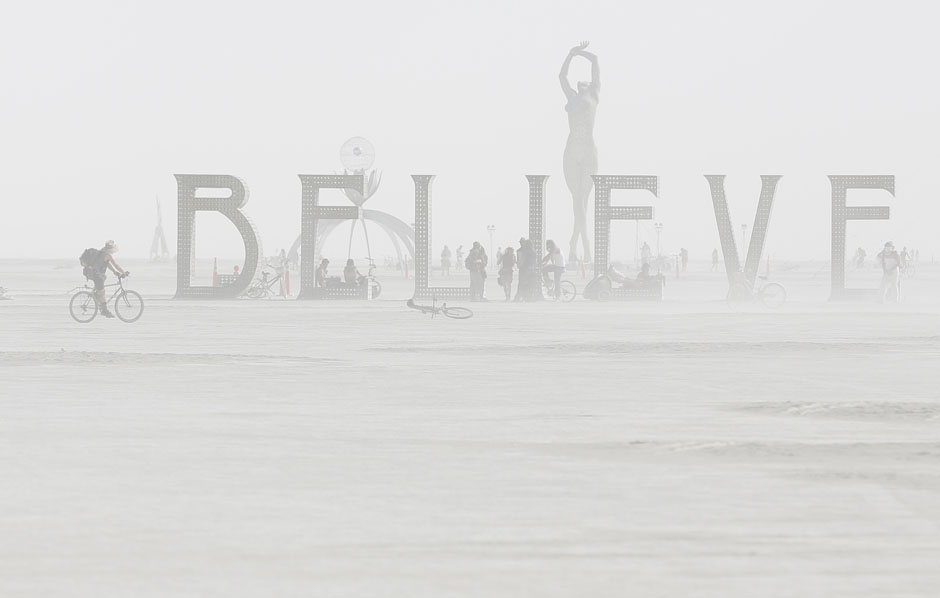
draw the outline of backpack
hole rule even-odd
[[[100,250],[93,248],[86,248],[79,258],[80,265],[84,267],[93,267],[99,259]]]

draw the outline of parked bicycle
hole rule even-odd
[[[367,257],[369,265],[367,273],[363,278],[365,279],[365,283],[371,287],[371,298],[374,299],[380,295],[382,290],[382,286],[378,279],[375,276],[376,265],[372,258]]]
[[[577,294],[577,288],[574,283],[568,280],[562,280],[560,283],[560,300],[563,302],[569,302],[573,301]],[[554,281],[551,277],[547,278],[543,277],[542,282],[546,297],[550,298],[554,298]]]
[[[269,273],[263,270],[261,278],[253,282],[245,292],[246,296],[253,299],[266,298],[276,296],[280,296],[280,287],[283,277],[281,273],[276,273],[273,277],[269,277]],[[277,290],[274,289],[277,284]]]
[[[432,305],[429,306],[416,304],[412,298],[407,301],[408,307],[419,311],[426,314],[430,314],[432,318],[436,315],[442,315],[449,318],[456,319],[467,319],[473,316],[473,312],[470,309],[462,307],[450,307],[444,302],[440,307],[436,306],[436,302],[432,299]]]
[[[114,291],[105,303],[114,302],[114,311],[116,316],[124,322],[130,323],[135,322],[142,316],[144,305],[141,295],[135,291],[124,289],[123,281],[130,273],[126,273],[117,277],[117,282],[105,286],[105,289],[114,288]],[[99,309],[94,294],[94,288],[89,281],[85,285],[72,289],[70,293],[74,292],[69,303],[70,316],[79,323],[89,323],[98,315]]]
[[[750,283],[742,278],[734,282],[729,289],[726,299],[728,304],[732,309],[740,307],[745,304],[759,302],[766,307],[773,309],[781,307],[786,301],[787,294],[785,289],[781,284],[772,282],[768,284],[766,276],[759,276],[757,289],[753,287]]]

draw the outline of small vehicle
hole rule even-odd
[[[473,312],[470,309],[462,307],[450,307],[444,302],[439,308],[432,299],[432,306],[420,305],[415,303],[413,299],[410,299],[406,302],[408,307],[419,311],[423,313],[429,313],[433,317],[438,314],[454,319],[467,319],[473,316]]]
[[[117,277],[117,282],[105,286],[105,289],[116,287],[111,296],[107,299],[106,304],[114,300],[114,312],[117,317],[124,322],[129,323],[135,322],[142,316],[144,305],[141,295],[135,291],[125,289],[123,285],[123,279],[129,276],[129,272]],[[94,295],[94,289],[88,281],[84,286],[74,288],[70,293],[74,292],[69,303],[69,308],[72,319],[80,323],[88,323],[95,319],[99,311]]]
[[[599,275],[587,284],[584,290],[584,297],[589,300],[604,302],[611,300],[612,292],[616,284],[620,288],[638,289],[643,290],[647,289],[651,292],[661,291],[666,284],[666,277],[661,274],[652,275],[649,279],[641,283],[627,276],[612,265],[610,265],[606,273]]]
[[[785,289],[781,284],[772,282],[768,284],[766,276],[758,276],[758,285],[756,289],[746,280],[742,276],[730,286],[726,299],[729,306],[733,309],[740,308],[745,304],[758,302],[770,309],[780,308],[786,301],[787,294]]]

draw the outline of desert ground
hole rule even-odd
[[[146,297],[144,316],[133,325],[102,318],[80,325],[68,317],[68,290],[82,283],[79,270],[64,261],[0,262],[0,282],[12,299],[0,301],[0,596],[316,596],[320,597],[577,596],[938,596],[940,585],[940,268],[925,264],[906,281],[901,305],[828,302],[828,272],[809,264],[774,273],[790,293],[785,308],[731,311],[724,301],[725,276],[699,263],[677,280],[671,273],[663,303],[474,303],[472,320],[431,319],[404,306],[413,284],[394,271],[380,272],[385,289],[377,301],[174,301],[174,265],[129,261],[130,285]],[[849,277],[859,284],[878,280],[869,273]],[[500,295],[491,275],[487,295]]]

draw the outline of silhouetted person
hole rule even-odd
[[[572,195],[574,218],[574,228],[569,247],[569,259],[576,262],[578,240],[581,239],[585,262],[592,262],[587,227],[587,214],[593,182],[592,175],[596,175],[598,170],[597,148],[594,141],[593,134],[600,87],[599,65],[597,56],[585,50],[589,42],[585,41],[570,50],[562,65],[559,75],[559,80],[567,102],[564,108],[568,114],[569,134],[564,153],[563,164],[565,180]],[[591,82],[578,81],[576,90],[571,87],[567,77],[571,61],[576,56],[582,56],[592,62]]]
[[[484,298],[484,286],[486,275],[487,258],[484,250],[479,242],[475,242],[465,260],[465,265],[470,274],[470,283],[471,301],[482,301]]]
[[[650,273],[650,264],[644,264],[641,269],[636,278],[634,282],[634,286],[638,288],[648,286],[653,279],[652,275]]]
[[[113,240],[109,240],[105,245],[93,255],[86,256],[89,250],[84,253],[82,262],[86,264],[83,270],[83,274],[94,283],[94,296],[100,312],[104,316],[108,318],[114,317],[108,308],[105,293],[105,281],[109,270],[122,277],[128,274],[114,259],[113,254],[119,250],[118,246]]]
[[[455,253],[456,261],[456,268],[459,272],[463,266],[465,261],[465,255],[462,244],[456,250],[456,255]]]
[[[344,282],[348,285],[355,285],[359,284],[362,277],[355,265],[354,260],[350,258],[347,261],[344,271]]]
[[[718,271],[719,263],[719,253],[717,249],[718,248],[714,248],[712,254],[712,272]]]
[[[877,257],[882,268],[883,274],[880,290],[880,301],[883,303],[887,301],[891,301],[897,303],[900,299],[900,272],[904,265],[901,257],[896,250],[892,242],[888,241],[885,245],[884,249],[879,253]]]
[[[505,296],[505,301],[510,302],[513,279],[514,268],[516,264],[516,256],[512,247],[507,247],[503,253],[499,255],[498,259],[499,269],[498,282],[503,288]]]
[[[658,285],[662,285],[664,278],[662,274],[654,275],[650,274],[650,264],[643,264],[635,279],[631,280],[624,277],[622,281],[622,287],[627,288],[641,289],[648,288],[654,288]]]
[[[442,251],[441,256],[441,264],[442,276],[450,276],[452,253],[451,255],[451,251],[447,245],[445,245]]]
[[[321,261],[315,272],[315,283],[317,287],[322,287],[326,286],[326,282],[328,278],[328,270],[329,260],[325,258],[321,260]]]
[[[519,274],[519,279],[516,292],[515,301],[529,301],[528,297],[530,280],[534,277],[534,255],[530,255],[526,248],[526,238],[519,238],[519,248],[516,253],[517,266]]]
[[[641,248],[641,264],[649,264],[651,259],[651,248],[645,240]]]
[[[682,247],[680,250],[681,268],[682,272],[686,272],[689,258],[688,250]]]
[[[867,254],[863,248],[859,247],[856,252],[854,257],[855,267],[860,270],[864,265]]]
[[[553,295],[556,300],[560,298],[561,290],[561,278],[566,266],[564,257],[560,249],[551,239],[546,242],[547,254],[541,259],[543,276],[546,286],[549,286],[549,276],[553,275]]]

